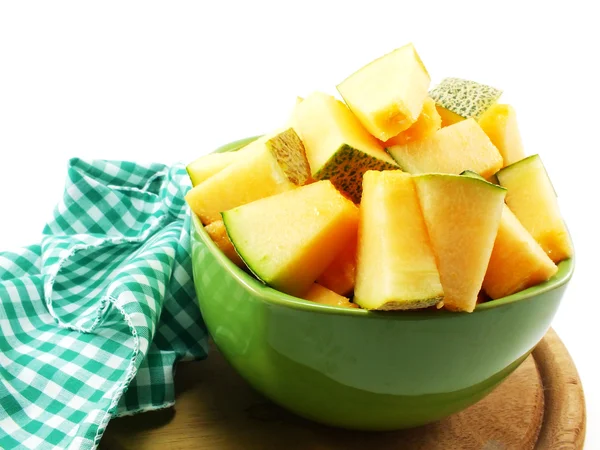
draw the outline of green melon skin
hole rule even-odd
[[[503,91],[494,87],[478,83],[473,81],[457,78],[445,78],[434,89],[430,90],[429,95],[437,104],[450,111],[464,118],[470,118],[479,119],[482,114],[491,106],[498,101]]]
[[[383,171],[384,170],[397,170],[399,166],[368,154],[346,144],[340,147],[323,166],[313,173],[313,177],[317,180],[329,179],[335,187],[347,194],[352,200],[356,204],[360,203],[362,192],[362,178],[364,173],[369,170]]]

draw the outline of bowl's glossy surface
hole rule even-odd
[[[561,262],[557,276],[547,282],[506,298],[479,305],[473,313],[465,314],[442,311],[400,312],[371,312],[359,309],[344,309],[321,305],[286,295],[265,286],[229,261],[218,249],[195,217],[192,223],[192,242],[194,281],[202,314],[216,345],[236,370],[256,389],[275,402],[300,415],[319,422],[340,427],[371,430],[389,430],[416,426],[437,420],[468,407],[486,395],[519,365],[546,333],[556,312],[574,267],[572,260]],[[235,150],[253,139],[231,143],[218,151]]]

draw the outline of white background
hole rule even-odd
[[[36,242],[61,192],[69,157],[120,159],[139,161],[186,162],[229,141],[267,132],[284,123],[297,97],[318,89],[334,93],[335,85],[363,64],[412,40],[436,82],[446,76],[466,77],[504,88],[504,100],[516,108],[527,153],[541,153],[558,193],[563,214],[573,235],[577,252],[577,270],[553,325],[573,355],[584,384],[588,410],[587,449],[600,449],[600,314],[598,212],[600,208],[597,173],[599,158],[600,105],[598,60],[600,37],[593,2],[431,2],[427,0],[382,2],[312,2],[305,0],[297,2],[70,2],[0,2],[0,250]]]

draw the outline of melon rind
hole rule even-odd
[[[483,113],[495,103],[501,96],[503,91],[497,88],[472,81],[459,78],[450,77],[444,79],[434,88],[429,92],[429,96],[440,106],[464,118],[470,118],[479,119]]]

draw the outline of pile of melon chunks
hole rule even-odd
[[[502,90],[472,81],[449,77],[430,90],[430,76],[414,46],[410,43],[364,66],[336,87],[343,101],[319,92],[298,99],[288,124],[234,152],[205,155],[187,166],[193,186],[185,198],[215,243],[230,260],[270,287],[287,294],[326,305],[376,310],[441,309],[471,313],[479,303],[508,296],[548,280],[557,273],[558,263],[572,256],[572,244],[560,213],[556,195],[539,155],[525,156],[513,107],[498,103]]]

